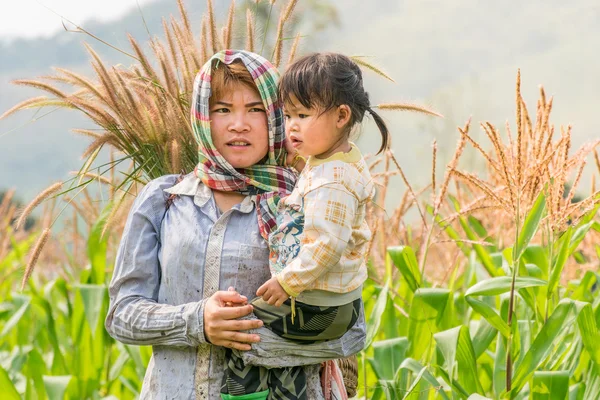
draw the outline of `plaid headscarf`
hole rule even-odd
[[[257,207],[260,232],[265,239],[276,224],[275,213],[280,196],[286,196],[293,190],[297,177],[293,170],[283,167],[286,155],[284,145],[285,135],[282,105],[277,96],[277,88],[279,73],[271,63],[261,56],[250,52],[239,50],[225,50],[215,54],[202,68],[195,78],[191,120],[194,134],[199,147],[199,161],[194,173],[206,185],[212,189],[224,191],[235,191],[245,195],[257,195]],[[269,150],[265,164],[257,164],[244,169],[236,169],[230,165],[214,146],[211,135],[209,111],[209,98],[211,94],[211,72],[218,63],[230,64],[236,60],[241,60],[253,78],[266,110],[268,124]]]

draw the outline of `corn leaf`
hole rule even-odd
[[[393,262],[400,271],[411,290],[414,292],[422,286],[422,278],[415,255],[411,247],[407,246],[399,246],[395,247],[389,247],[387,250]]]

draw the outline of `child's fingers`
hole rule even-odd
[[[268,303],[272,296],[271,292],[268,290],[267,290],[263,293],[262,298],[263,300]]]
[[[286,299],[284,297],[280,297],[275,304],[275,306],[280,307],[284,303]]]
[[[262,285],[258,288],[258,289],[256,293],[257,296],[263,296],[267,289],[266,283]]]

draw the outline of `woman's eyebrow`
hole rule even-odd
[[[261,101],[256,101],[258,102],[254,102],[248,103],[244,106],[249,107],[262,106],[263,104],[263,102]]]

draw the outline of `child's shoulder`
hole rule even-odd
[[[363,158],[359,161],[350,163],[339,160],[333,160],[311,167],[306,176],[307,186],[311,188],[315,188],[329,184],[338,184],[343,186],[351,193],[360,199],[369,195],[372,190],[372,179],[367,165]]]

